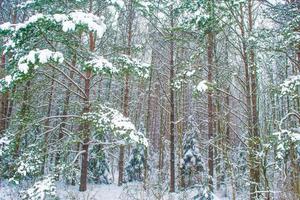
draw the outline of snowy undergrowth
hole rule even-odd
[[[124,184],[121,188],[115,184],[105,185],[107,184],[97,184],[99,185],[92,184],[88,185],[88,190],[85,192],[78,192],[78,186],[66,185],[62,183],[56,183],[56,190],[55,194],[56,198],[52,197],[45,198],[46,199],[75,200],[157,200],[155,199],[164,200],[187,200],[192,199],[197,194],[198,190],[194,188],[195,189],[189,189],[185,191],[180,191],[176,193],[171,194],[166,191],[162,197],[158,197],[153,188],[145,190],[143,188],[143,183],[139,182],[133,182],[135,183]],[[24,183],[18,186],[10,184],[6,182],[0,182],[0,200],[21,200],[24,195],[24,191],[29,191],[24,188],[28,187],[28,183]],[[218,193],[214,200],[226,200],[230,198],[221,197],[221,194]],[[46,186],[42,184],[40,188],[44,188]],[[43,195],[41,197],[40,199],[44,199]]]
[[[183,191],[176,192],[171,194],[166,191],[163,195],[159,197],[155,191],[155,188],[151,188],[146,190],[143,189],[143,182],[135,182],[131,183],[125,184],[121,187],[120,187],[115,184],[108,185],[104,184],[97,185],[93,184],[88,185],[88,190],[85,192],[78,192],[78,186],[73,186],[62,183],[56,183],[55,195],[58,199],[67,200],[127,200],[154,200],[158,199],[163,200],[186,200],[193,199],[193,197],[197,195],[198,190],[196,188]],[[24,196],[24,192],[29,191],[26,188],[30,183],[25,182],[19,185],[14,185],[5,181],[0,183],[0,200],[21,200]],[[217,192],[215,199],[218,200],[226,200],[230,198],[222,197],[221,192]],[[44,188],[44,185],[41,185],[41,188]],[[37,186],[40,184],[35,184],[33,185]],[[48,199],[54,199],[53,197]]]

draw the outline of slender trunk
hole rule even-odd
[[[173,41],[174,34],[172,29],[171,31],[170,51],[170,65],[169,63],[170,71],[169,77],[170,99],[170,148],[170,192],[175,192],[175,108],[174,95],[174,91],[172,87],[173,80],[175,75],[175,71],[174,60],[174,39]],[[173,6],[171,6],[171,30],[174,26],[173,9]]]
[[[151,65],[150,73],[150,77],[148,90],[147,105],[146,122],[146,134],[147,138],[149,136],[150,126],[150,121],[151,97],[152,92],[151,88],[152,84],[152,67]],[[144,156],[144,189],[146,189],[148,176],[148,147],[145,147]]]
[[[164,126],[163,122],[164,118],[164,109],[160,108],[160,121],[159,138],[159,160],[158,167],[160,174],[161,180],[163,177],[162,178],[163,173],[164,153],[164,141],[163,143],[164,137]],[[161,102],[162,106],[164,106],[164,101]]]
[[[53,72],[51,84],[49,98],[47,112],[47,116],[48,118],[46,119],[44,124],[45,128],[45,132],[46,132],[44,136],[44,151],[43,162],[41,170],[41,174],[44,174],[45,172],[45,167],[48,155],[48,139],[49,135],[48,130],[50,129],[49,127],[50,123],[50,119],[49,118],[51,114],[51,110],[53,98],[54,88],[55,90],[54,83],[54,70]]]
[[[256,71],[254,63],[254,53],[253,49],[249,48],[246,43],[246,39],[244,17],[244,11],[242,5],[240,5],[240,16],[241,20],[240,23],[240,27],[242,39],[242,57],[244,64],[245,81],[246,89],[246,97],[248,125],[249,143],[249,158],[248,163],[249,161],[250,175],[249,173],[250,179],[250,199],[255,199],[258,195],[259,173],[258,162],[256,159],[255,153],[258,148],[258,124],[257,117],[258,115],[256,107]],[[248,19],[249,31],[251,34],[252,28],[252,5],[251,0],[248,0]]]
[[[79,191],[86,191],[87,187],[87,183],[88,167],[88,158],[89,140],[90,140],[89,137],[90,128],[88,122],[85,122],[83,126],[83,140],[82,149],[83,153],[82,154],[81,169],[80,184]],[[84,105],[83,114],[88,113],[90,110],[89,93],[90,95],[90,85],[91,71],[87,71],[85,77],[85,92],[86,98],[84,101],[85,107]]]
[[[10,126],[9,125],[12,113],[14,104],[13,98],[12,98],[16,91],[16,87],[14,85],[13,88],[10,94],[9,95],[11,98],[9,100],[8,108],[6,116],[6,127]]]
[[[31,85],[30,81],[27,81],[24,91],[23,97],[23,101],[21,107],[20,114],[19,112],[20,118],[20,122],[17,133],[16,132],[15,139],[15,146],[13,158],[16,159],[19,155],[20,147],[21,143],[21,139],[23,131],[23,130],[25,126],[26,121],[28,120],[27,115],[29,115],[29,93],[30,85]]]
[[[128,28],[127,45],[127,55],[130,56],[131,54],[132,33],[133,16],[132,1],[133,0],[129,0],[128,10],[129,14]],[[124,161],[125,151],[125,147],[124,145],[120,145],[119,158],[118,166],[119,170],[118,185],[120,186],[122,185],[124,180]],[[125,87],[124,91],[123,108],[123,115],[128,118],[129,114],[129,74],[127,73],[125,77]]]
[[[85,191],[87,190],[88,160],[88,155],[90,136],[90,126],[88,122],[84,122],[83,127],[82,125],[83,131],[83,143],[82,148],[83,154],[82,152],[81,169],[80,184],[79,191]],[[84,86],[85,97],[84,102],[83,114],[86,113],[90,112],[90,87],[91,83],[92,71],[88,70],[85,75]],[[90,50],[92,53],[95,49],[95,42],[94,33],[90,32],[89,36],[89,40]],[[90,1],[90,6],[92,6],[92,1]],[[90,13],[92,9],[93,8],[90,8]]]
[[[214,154],[215,159],[216,173],[216,186],[217,190],[220,190],[221,186],[221,185],[224,181],[224,173],[222,170],[222,166],[224,165],[224,161],[222,157],[223,153],[225,150],[224,145],[225,147],[225,135],[223,131],[224,130],[221,124],[221,114],[222,116],[221,109],[220,95],[219,93],[215,96],[217,96],[215,100],[215,113],[217,117],[216,116],[215,124],[216,136],[215,136],[217,139],[215,151],[215,156]]]
[[[62,115],[65,116],[68,114],[69,110],[69,105],[70,101],[71,91],[67,89],[65,95],[65,97],[63,105],[63,110]],[[67,118],[62,118],[62,119],[59,132],[58,138],[58,142],[61,143],[64,136],[64,130],[66,126],[66,122]],[[61,156],[61,152],[57,152],[55,159],[55,166],[57,167],[60,163]],[[76,65],[76,54],[75,54],[72,60],[72,65],[75,69]],[[69,79],[73,79],[74,75],[74,70],[71,69],[69,77],[71,78]],[[72,82],[70,80],[68,83],[68,87],[70,90],[72,86]],[[56,171],[56,179],[59,180],[59,171]]]
[[[255,199],[259,198],[259,192],[258,194],[259,189],[260,177],[260,161],[258,160],[256,155],[259,150],[260,137],[259,130],[258,118],[257,99],[257,72],[254,57],[254,51],[252,47],[250,47],[249,50],[249,61],[251,77],[251,90],[252,112],[252,132],[250,140],[250,159],[251,163],[250,168],[250,199]],[[253,0],[248,0],[248,23],[250,35],[252,33],[253,25],[253,18],[252,20],[253,15],[252,11],[253,7]]]
[[[5,131],[7,122],[7,118],[8,102],[9,94],[8,92],[4,94],[1,94],[1,100],[0,98],[1,102],[0,109],[1,109],[0,114],[0,132],[1,134],[4,130]],[[5,54],[2,54],[1,63],[1,69],[2,67],[4,71],[6,61],[6,57]]]
[[[210,89],[208,92],[208,137],[209,141],[208,152],[208,166],[209,182],[208,180],[210,191],[213,191],[213,181],[214,171],[213,173],[214,165],[213,160],[214,156],[213,147],[213,140],[214,136],[213,131],[213,101],[212,92]],[[209,31],[207,38],[207,50],[208,72],[207,81],[211,83],[213,79],[212,73],[213,69],[213,60],[214,38],[212,30]]]

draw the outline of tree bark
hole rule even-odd
[[[214,136],[213,131],[213,102],[212,91],[209,90],[208,93],[208,138],[209,142],[208,151],[208,173],[210,177],[209,178],[209,185],[210,191],[213,191],[213,181],[214,171],[213,173],[214,165],[213,160],[214,156],[213,147],[213,140]],[[212,79],[213,79],[212,75],[213,65],[213,50],[214,44],[213,42],[214,38],[213,33],[211,30],[208,34],[207,43],[208,44],[207,49],[208,69],[208,74],[207,79],[209,83],[212,83]]]
[[[173,30],[171,30],[170,38],[171,36],[170,45],[170,61],[169,65],[170,69],[169,75],[170,101],[170,115],[169,113],[170,121],[170,171],[170,192],[175,192],[175,105],[173,85],[173,80],[175,76],[174,55],[174,35]],[[170,23],[171,29],[173,29],[174,25],[173,10],[173,6],[171,6],[171,19]]]
[[[52,103],[53,99],[54,89],[55,91],[54,82],[54,69],[53,72],[51,83],[49,98],[47,112],[47,116],[48,118],[46,119],[44,124],[45,128],[45,132],[46,132],[44,136],[44,149],[43,162],[41,170],[41,174],[45,174],[46,163],[48,155],[48,141],[49,135],[48,130],[50,129],[49,127],[50,123],[50,119],[49,118],[51,114]]]
[[[5,131],[7,122],[7,118],[8,102],[9,94],[7,91],[5,94],[1,94],[0,101],[1,101],[0,110],[0,134]],[[2,54],[1,61],[1,68],[3,68],[3,72],[5,69],[6,58],[5,54]]]
[[[82,125],[83,131],[83,142],[82,149],[84,153],[82,153],[81,169],[80,184],[79,191],[85,191],[87,190],[88,160],[89,140],[90,142],[89,136],[90,138],[90,126],[88,122],[84,122],[83,127]],[[85,75],[84,86],[85,97],[84,102],[83,114],[86,113],[90,112],[90,87],[91,83],[92,71],[88,70]],[[89,40],[90,50],[92,53],[95,49],[95,42],[94,33],[90,31],[89,36]],[[90,1],[90,5],[91,7],[92,5],[92,0]],[[90,13],[93,9],[90,7]]]
[[[212,193],[214,188],[213,186],[214,166],[214,153],[213,142],[214,136],[213,132],[214,130],[213,126],[214,122],[213,115],[214,110],[213,105],[213,95],[211,90],[207,90],[208,98],[207,96],[208,105],[207,109],[208,113],[208,138],[209,142],[208,149],[208,176],[209,174],[208,185],[210,190]],[[207,35],[207,60],[208,68],[207,81],[212,84],[213,78],[213,74],[214,54],[214,37],[213,28],[211,24],[210,26]],[[209,8],[208,13],[214,17],[213,7],[214,5],[214,1],[210,0],[208,3]]]
[[[260,172],[260,162],[256,155],[259,150],[260,136],[259,131],[257,101],[257,73],[254,54],[254,50],[251,46],[249,49],[249,61],[251,77],[251,90],[250,95],[251,93],[252,113],[252,132],[251,134],[249,147],[251,148],[250,151],[250,155],[249,155],[251,163],[250,168],[250,199],[255,199],[259,198],[259,194]],[[253,0],[248,0],[248,19],[249,33],[251,34],[253,30],[253,15],[252,11],[253,7]]]
[[[127,42],[127,50],[126,54],[129,56],[131,56],[131,52],[132,34],[133,14],[132,4],[132,0],[129,0],[128,10],[129,14]],[[125,87],[124,91],[123,108],[123,114],[125,117],[129,117],[129,81],[130,77],[128,73],[126,73],[125,78]],[[124,145],[120,145],[119,158],[118,167],[119,169],[118,184],[120,187],[123,183],[124,175],[124,161],[125,151],[125,147]]]

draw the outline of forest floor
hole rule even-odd
[[[192,199],[197,194],[197,190],[189,190],[171,194],[166,191],[164,192],[154,192],[157,190],[149,190],[145,191],[140,183],[133,183],[129,184],[125,184],[120,187],[115,184],[105,185],[89,185],[86,192],[78,192],[78,186],[73,186],[61,184],[57,184],[57,195],[60,200],[154,200],[158,199],[163,200],[188,200]],[[15,186],[1,182],[0,185],[0,200],[19,200],[21,195],[22,188],[19,186]],[[216,197],[216,200],[227,200],[227,198]]]

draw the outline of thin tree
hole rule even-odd
[[[129,0],[128,5],[128,10],[129,14],[128,23],[127,42],[127,48],[126,55],[131,56],[132,33],[133,15],[133,4],[132,0]],[[129,117],[129,85],[130,77],[129,72],[126,72],[124,85],[125,83],[123,102],[123,114],[125,117]],[[118,184],[120,187],[123,183],[124,175],[124,161],[125,151],[125,147],[124,145],[120,145],[119,158],[118,166],[119,172],[118,180]]]

